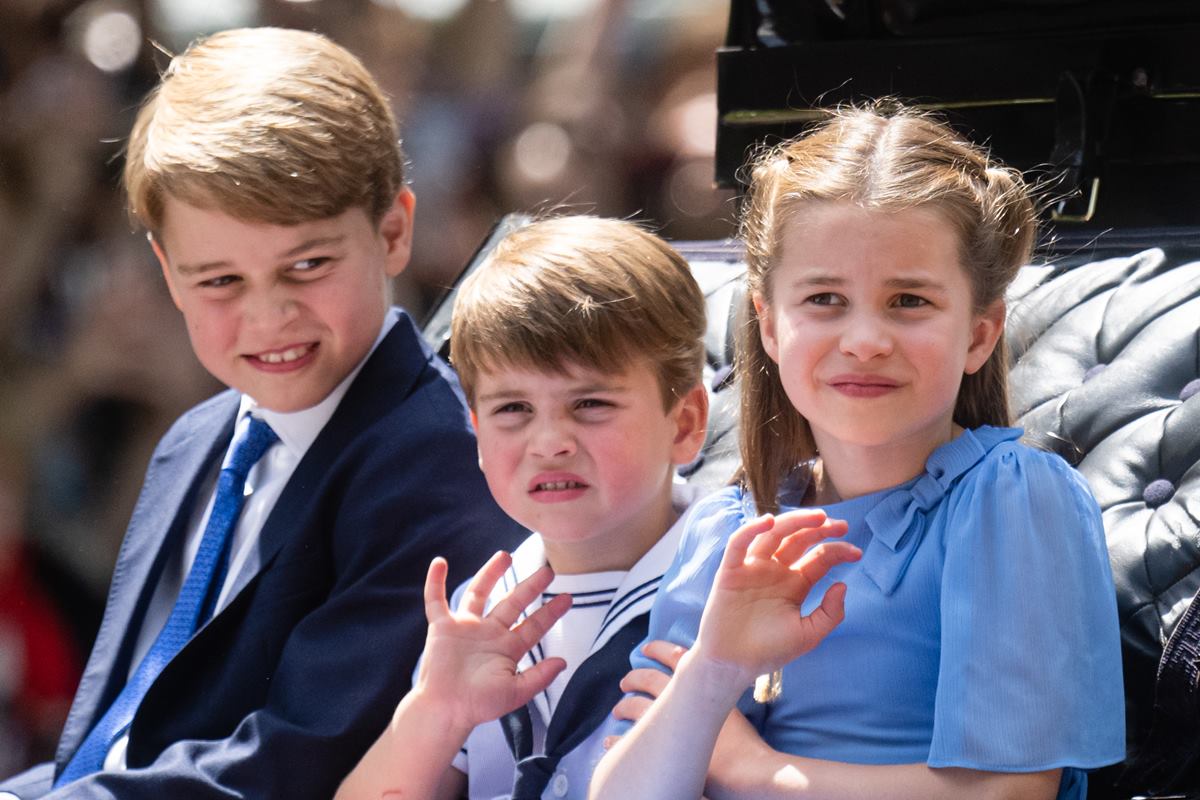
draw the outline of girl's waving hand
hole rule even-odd
[[[828,589],[819,607],[810,614],[801,616],[799,608],[815,584],[834,566],[860,559],[860,548],[845,542],[826,540],[846,533],[846,523],[829,519],[819,510],[798,510],[774,516],[765,515],[749,521],[731,536],[702,618],[695,648],[699,657],[738,667],[739,690],[750,684],[758,674],[777,669],[815,647],[842,620],[845,585],[837,582]]]

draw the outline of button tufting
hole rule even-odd
[[[1162,505],[1171,499],[1175,492],[1175,486],[1169,481],[1165,479],[1157,479],[1146,486],[1143,492],[1143,499],[1147,506],[1151,508],[1156,508]]]
[[[1087,382],[1102,372],[1107,368],[1107,364],[1100,363],[1095,365],[1086,371],[1081,382]]]
[[[1182,389],[1179,396],[1180,401],[1185,402],[1200,392],[1200,378],[1189,381]]]

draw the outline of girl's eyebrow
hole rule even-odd
[[[886,288],[913,290],[911,289],[943,291],[947,287],[943,284],[932,279],[920,277],[898,277],[885,280],[884,284]],[[840,276],[829,274],[815,274],[796,279],[790,284],[790,288],[801,289],[816,287],[839,287],[847,285],[848,281]]]
[[[901,277],[887,280],[885,284],[888,288],[903,289],[913,289],[929,291],[941,291],[945,290],[945,286],[941,283],[932,279],[922,278],[907,278]]]
[[[839,286],[843,285],[847,282],[843,277],[833,274],[815,273],[798,278],[790,284],[790,288],[806,288],[816,286]]]

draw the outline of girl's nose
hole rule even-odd
[[[885,322],[870,314],[856,314],[847,318],[840,342],[841,351],[862,361],[889,355],[893,348],[893,338],[890,330]]]

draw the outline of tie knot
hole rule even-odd
[[[278,436],[266,422],[256,417],[251,416],[249,426],[236,443],[230,463],[226,468],[238,474],[244,480],[250,469],[274,443],[278,441]]]
[[[536,800],[541,797],[554,774],[560,760],[559,756],[535,755],[524,758],[517,762],[514,778],[514,785],[511,795],[511,800]]]

